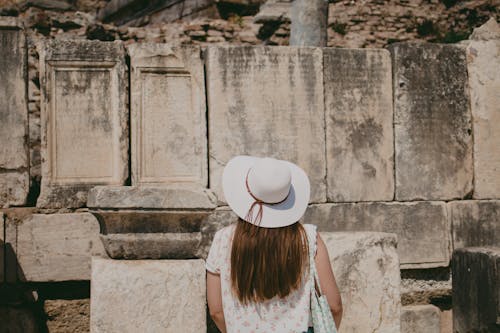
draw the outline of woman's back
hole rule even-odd
[[[312,326],[310,319],[310,282],[307,269],[302,269],[302,277],[299,285],[286,296],[282,298],[276,296],[269,300],[244,304],[233,291],[231,276],[231,255],[232,243],[236,228],[235,223],[218,231],[215,236],[206,263],[207,270],[215,274],[220,274],[222,302],[227,332],[307,332],[308,327]],[[303,227],[307,236],[307,240],[316,248],[316,226],[304,223]],[[306,263],[308,267],[308,258]]]

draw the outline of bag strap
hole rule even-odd
[[[309,259],[310,263],[309,268],[309,274],[311,282],[311,289],[315,292],[316,297],[320,297],[323,294],[321,288],[319,281],[319,277],[317,271],[315,263],[314,254],[315,256],[317,246],[316,243],[317,231],[317,227],[313,225],[314,231],[311,237],[308,237]]]

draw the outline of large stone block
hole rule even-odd
[[[474,198],[482,199],[489,198],[500,198],[500,108],[500,39],[487,41],[471,41],[467,47],[467,61],[473,124],[474,142]]]
[[[433,305],[415,305],[413,306],[406,306],[402,307],[401,320],[401,333],[420,333],[424,332],[429,333],[441,333],[440,328],[440,309]]]
[[[393,156],[394,152],[393,135],[392,82],[390,52],[382,49],[354,49],[324,48],[324,71],[326,122],[327,174],[328,200],[337,202],[348,201],[374,201],[378,200],[389,201],[393,199],[394,191]]]
[[[131,116],[132,184],[197,184],[201,187],[207,187],[207,151],[204,71],[200,48],[196,46],[181,46],[175,47],[165,44],[133,44],[127,47],[131,60]]]
[[[311,202],[326,202],[325,165],[325,125],[324,116],[322,48],[302,47],[293,48],[274,46],[224,46],[207,48],[206,59],[208,104],[210,185],[220,200],[224,201],[221,185],[221,176],[223,168],[233,156],[243,154],[273,157],[292,161],[300,166],[308,173],[311,183]]]
[[[209,190],[200,187],[182,188],[176,188],[156,186],[96,186],[89,191],[87,203],[87,207],[98,208],[117,208],[122,209],[131,208],[154,209],[211,209],[215,208],[217,204],[217,200],[214,194]]]
[[[17,225],[16,243],[14,248],[17,260],[17,276],[19,281],[51,281],[84,280],[90,279],[90,260],[93,255],[106,254],[99,236],[99,222],[89,213],[69,213],[67,214],[34,214]]]
[[[29,189],[28,134],[27,80],[27,57],[26,40],[24,32],[16,19],[0,17],[0,141],[0,189],[0,207],[8,207],[14,205],[25,205]]]
[[[321,204],[311,205],[307,210],[303,219],[304,223],[316,224],[322,231],[371,231],[396,233],[398,237],[398,251],[402,269],[415,268],[426,268],[444,266],[448,266],[451,252],[451,230],[447,216],[445,202],[422,202],[400,203],[371,202],[366,203]]]
[[[452,261],[453,291],[453,331],[456,333],[473,332],[500,332],[500,247],[483,248],[477,247],[466,248],[456,249],[453,253]]]
[[[453,237],[453,246],[455,249],[464,247],[485,246],[494,246],[500,244],[500,200],[484,200],[479,201],[471,200],[455,201],[448,203],[450,218],[452,223]]]
[[[364,232],[342,232],[336,233],[322,232],[321,235],[327,247],[330,257],[331,264],[340,290],[343,304],[344,312],[339,331],[344,333],[353,332],[375,332],[400,333],[401,300],[400,295],[400,277],[399,260],[396,248],[397,240],[395,234]]]
[[[126,73],[125,54],[123,46],[117,42],[50,40],[40,47],[40,71],[42,100],[41,107],[41,141],[42,172],[41,191],[36,206],[55,208],[84,206],[87,200],[87,193],[90,188],[100,184],[123,185],[128,176],[128,124],[127,93],[128,79]]]
[[[203,260],[117,260],[93,257],[92,262],[91,295],[91,332],[206,332],[206,314],[205,269]]]
[[[473,173],[472,164],[472,130],[466,60],[465,50],[459,46],[428,43],[396,43],[389,46],[393,61],[395,164],[396,190],[395,196],[397,200],[447,200],[466,197],[471,194]]]

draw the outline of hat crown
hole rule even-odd
[[[290,191],[291,181],[291,172],[289,167],[281,161],[273,158],[266,157],[261,159],[255,163],[249,171],[248,176],[248,186],[252,195],[258,199],[266,203],[276,203],[285,199]]]

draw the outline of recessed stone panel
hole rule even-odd
[[[445,202],[418,202],[404,203],[372,202],[366,203],[320,204],[312,205],[308,208],[303,218],[304,223],[316,224],[322,231],[370,231],[395,233],[398,237],[398,251],[402,269],[419,268],[426,268],[448,266],[451,252],[451,228],[447,217],[446,206]]]
[[[131,107],[132,147],[132,185],[145,184],[169,184],[173,183],[196,184],[207,187],[206,118],[204,72],[200,48],[195,46],[172,46],[165,44],[133,44],[127,47],[131,58]]]
[[[306,47],[254,46],[209,46],[206,55],[207,85],[208,103],[210,186],[217,194],[219,200],[224,201],[221,185],[222,170],[228,161],[235,155],[243,155],[268,156],[288,160],[297,164],[307,172],[311,182],[311,202],[326,202],[325,165],[325,124],[324,117],[322,48]]]
[[[123,46],[119,43],[88,41],[68,41],[54,40],[46,42],[40,54],[42,94],[41,115],[42,137],[42,175],[41,192],[37,202],[37,207],[79,207],[85,205],[89,188],[99,184],[122,185],[128,175],[128,139],[127,80]]]
[[[0,139],[0,194],[0,207],[25,205],[29,189],[29,176],[28,147],[27,139],[28,135],[27,79],[27,62],[26,41],[25,34],[16,18],[0,17]]]
[[[406,306],[402,307],[401,322],[401,333],[420,333],[424,332],[429,333],[441,333],[440,326],[440,310],[436,306],[428,304],[429,305],[418,305]]]
[[[327,168],[328,201],[340,202],[353,201],[392,200],[394,195],[393,157],[394,153],[393,134],[392,84],[390,52],[383,49],[356,49],[324,48],[324,82],[325,88]]]
[[[466,197],[471,194],[473,173],[472,160],[472,128],[465,48],[459,46],[446,44],[412,42],[391,44],[389,48],[392,54],[393,68],[394,114],[396,200],[448,200]]]

